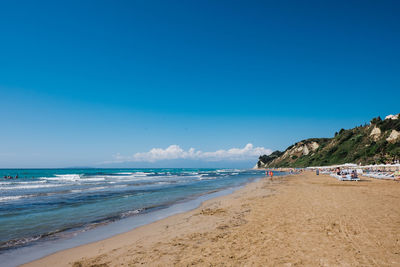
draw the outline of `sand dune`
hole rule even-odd
[[[198,209],[171,217],[117,236],[109,239],[60,252],[28,264],[27,266],[153,266],[173,265],[182,266],[192,265],[209,266],[270,266],[274,265],[339,266],[365,265],[370,266],[400,266],[400,183],[366,179],[360,182],[341,182],[328,176],[307,173],[273,180],[265,179],[249,185],[231,195],[207,201]]]

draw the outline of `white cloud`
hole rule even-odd
[[[191,148],[187,150],[182,149],[179,145],[171,145],[165,149],[159,148],[154,148],[147,152],[136,153],[132,156],[125,157],[118,154],[114,155],[115,162],[154,162],[164,160],[168,160],[185,159],[194,160],[217,161],[227,160],[229,161],[248,160],[257,159],[261,155],[267,154],[271,154],[272,150],[261,147],[255,147],[250,143],[242,148],[233,148],[226,150],[219,150],[211,152],[205,152]]]

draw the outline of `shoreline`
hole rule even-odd
[[[193,200],[194,201],[198,202],[198,205],[188,210],[178,212],[174,214],[167,215],[166,217],[161,217],[154,221],[134,227],[129,230],[92,242],[69,248],[64,249],[32,261],[21,264],[21,266],[71,266],[81,258],[87,256],[87,253],[94,255],[103,250],[98,247],[104,248],[108,242],[113,248],[115,244],[121,245],[126,242],[130,242],[130,238],[135,235],[135,239],[141,238],[143,234],[141,232],[143,229],[145,235],[150,233],[153,228],[170,228],[176,222],[181,220],[186,217],[198,212],[210,213],[210,215],[214,215],[214,211],[209,208],[214,206],[214,203],[222,201],[231,198],[236,198],[236,195],[245,193],[252,188],[258,188],[264,180],[270,181],[270,179],[266,177],[256,178],[252,181],[240,186],[226,189],[199,197]],[[292,175],[286,174],[275,177],[272,184],[278,184],[283,182],[282,179]],[[266,196],[273,192],[271,191]],[[216,213],[220,212],[217,209]]]
[[[314,266],[321,265],[348,266],[358,265],[367,266],[387,266],[400,265],[400,212],[398,205],[400,198],[400,183],[370,179],[364,179],[357,183],[342,182],[326,175],[317,176],[309,171],[298,175],[290,175],[272,180],[263,179],[250,183],[231,194],[205,201],[199,208],[172,216],[104,240],[59,252],[23,266],[130,266],[149,265],[153,266],[168,265],[186,266],[191,265],[233,265],[238,266],[249,265],[253,266],[298,265]]]
[[[262,178],[251,178],[248,182],[238,186],[229,187],[196,196],[174,203],[168,207],[151,212],[125,218],[82,232],[78,232],[71,237],[63,238],[58,238],[54,240],[47,240],[28,246],[8,250],[0,254],[0,261],[6,266],[17,266],[30,263],[63,251],[101,241],[132,231],[136,229],[178,214],[189,212],[199,207],[206,201],[231,194],[240,189],[248,185],[256,182]]]

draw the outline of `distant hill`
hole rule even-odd
[[[391,163],[400,159],[400,114],[387,116],[383,121],[380,117],[372,119],[370,124],[353,128],[348,130],[342,129],[332,138],[312,138],[300,141],[290,146],[284,151],[276,151],[269,155],[260,156],[257,165],[259,168],[272,167],[294,167],[323,166],[347,163],[368,164]]]

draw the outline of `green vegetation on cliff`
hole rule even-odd
[[[369,125],[359,126],[349,130],[342,129],[332,138],[314,138],[303,140],[287,148],[284,152],[276,151],[269,155],[260,156],[257,165],[259,167],[295,167],[322,166],[347,163],[370,164],[391,163],[400,159],[400,116],[395,116],[392,118],[388,118],[384,120],[378,117],[373,119]]]

